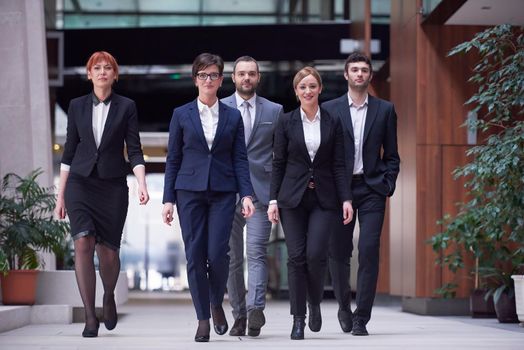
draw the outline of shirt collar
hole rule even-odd
[[[318,108],[315,114],[315,117],[313,121],[309,121],[309,119],[307,119],[307,115],[306,114],[301,107],[300,110],[301,118],[303,122],[306,121],[311,123],[315,122],[320,121],[321,116],[320,115],[320,108]]]
[[[216,102],[210,107],[209,107],[203,103],[197,98],[197,104],[199,112],[202,113],[206,108],[210,110],[213,115],[218,115],[218,110],[219,102],[217,98]]]
[[[361,108],[368,105],[368,99],[369,95],[367,93],[366,96],[364,103],[361,105],[360,106],[355,104],[352,99],[349,93],[348,94],[348,99],[350,108],[352,106],[356,108]]]
[[[247,101],[249,103],[251,107],[253,107],[255,106],[256,98],[256,92],[250,99],[246,100],[245,100],[235,91],[236,104],[237,108],[240,108],[245,101]]]
[[[111,101],[112,97],[112,93],[103,101],[102,101],[98,98],[94,92],[92,92],[92,101],[94,105],[94,106],[98,106],[101,102],[107,106]]]

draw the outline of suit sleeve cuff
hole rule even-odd
[[[65,171],[69,172],[70,170],[70,165],[69,165],[62,163],[61,164],[60,169],[61,171]]]

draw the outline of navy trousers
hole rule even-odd
[[[235,208],[236,193],[231,192],[204,191],[200,192],[194,191],[176,190],[177,207],[185,249],[189,287],[198,320],[205,320],[210,318],[210,305],[222,305],[228,276],[229,264],[229,241]]]

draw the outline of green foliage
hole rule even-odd
[[[446,215],[440,223],[444,224],[445,230],[433,236],[430,242],[434,251],[442,255],[436,262],[455,272],[464,267],[464,257],[467,253],[474,258],[477,263],[475,274],[481,277],[483,287],[487,287],[493,295],[496,303],[502,292],[513,294],[513,284],[511,274],[522,273],[524,265],[524,120],[524,28],[501,25],[478,33],[471,41],[463,43],[451,50],[450,55],[476,50],[480,57],[470,81],[478,85],[478,91],[465,103],[471,105],[480,115],[477,121],[470,122],[467,127],[489,133],[485,142],[468,150],[467,154],[472,161],[454,171],[455,178],[465,178],[468,202],[458,203],[459,213],[453,217]]]
[[[69,231],[69,223],[55,220],[52,215],[55,204],[55,196],[51,188],[40,187],[36,178],[43,172],[39,169],[32,172],[24,178],[12,173],[5,175],[2,180],[0,196],[0,272],[5,272],[11,269],[35,269],[40,265],[37,254],[37,250],[52,251],[58,254],[63,254],[65,236]]]

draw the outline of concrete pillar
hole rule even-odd
[[[23,176],[40,166],[45,172],[40,179],[42,185],[48,186],[52,185],[52,156],[47,65],[44,12],[43,2],[38,0],[1,0],[0,5],[0,58],[2,73],[0,81],[0,176],[13,172]]]
[[[44,13],[44,3],[39,0],[0,0],[0,65],[2,72],[0,82],[0,178],[10,171],[24,176],[36,168],[41,168],[44,172],[39,179],[42,186],[51,186],[53,182],[50,115],[46,47],[46,39]],[[45,269],[54,269],[56,264],[49,254],[44,254]]]

